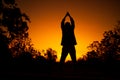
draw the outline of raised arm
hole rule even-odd
[[[65,19],[67,15],[67,13],[62,20],[61,24],[61,28],[65,27],[64,26]]]
[[[69,13],[68,14],[69,18],[70,16],[71,25],[74,29],[75,25],[75,24],[73,19]]]

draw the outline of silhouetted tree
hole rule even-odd
[[[115,25],[115,28],[113,30],[105,31],[103,35],[104,37],[101,41],[101,43],[100,48],[105,59],[110,60],[116,60],[120,59],[120,22],[119,20],[117,25]]]
[[[90,50],[87,54],[88,60],[90,58],[91,59],[95,58],[100,59],[104,61],[108,61],[112,62],[110,61],[120,60],[120,21],[118,21],[118,23],[113,30],[105,31],[103,35],[104,38],[99,42],[100,41],[95,41],[89,46],[87,47],[90,48],[91,52]]]
[[[1,30],[1,35],[5,35],[3,36],[7,39],[4,39],[8,42],[6,44],[10,51],[11,51],[12,55],[18,55],[24,52],[26,52],[26,50],[28,50],[30,46],[31,48],[32,44],[30,44],[30,39],[28,33],[28,27],[27,23],[31,21],[30,20],[28,16],[24,13],[21,12],[20,8],[18,8],[16,3],[15,0],[1,0],[0,3],[0,28],[2,31]]]
[[[92,45],[91,43],[89,47],[88,45],[88,49],[91,51],[87,52],[87,58],[90,59],[94,60],[95,59],[99,59],[101,55],[98,48],[100,47],[100,43],[97,41],[93,41]]]
[[[8,41],[6,40],[6,36],[5,36],[3,31],[0,29],[0,63],[5,64],[10,62],[12,58],[12,55],[11,57],[10,52],[8,46]]]
[[[47,50],[47,51],[44,55],[49,62],[56,62],[57,56],[56,51],[51,48],[50,48],[48,49]]]

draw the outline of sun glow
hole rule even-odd
[[[108,2],[107,0],[103,1],[99,0],[76,0],[53,0],[34,0],[36,1],[30,0],[26,0],[20,1],[22,0],[17,0],[18,3],[23,12],[27,13],[31,20],[31,22],[29,25],[29,35],[32,40],[32,44],[33,43],[35,48],[40,51],[44,49],[45,50],[49,48],[51,48],[56,51],[57,51],[58,60],[58,62],[61,56],[62,46],[60,45],[62,36],[61,27],[60,28],[62,18],[64,17],[67,11],[69,11],[75,22],[75,34],[77,42],[76,49],[76,53],[77,59],[83,56],[88,51],[87,46],[95,40],[99,41],[101,40],[103,36],[102,37],[103,32],[112,28],[112,27],[116,22],[116,20],[120,19],[120,15],[119,17],[120,12],[119,9],[120,11],[119,3],[113,0],[114,1]],[[71,60],[70,56],[68,55],[66,59],[67,60]]]
[[[62,48],[61,44],[61,40],[62,36],[61,29],[60,25],[61,21],[55,22],[54,20],[54,23],[50,22],[47,22],[47,24],[44,23],[44,20],[43,23],[41,23],[37,22],[39,23],[33,26],[37,26],[40,28],[38,29],[33,29],[35,30],[34,32],[32,28],[33,28],[35,27],[30,27],[30,37],[32,38],[32,42],[33,42],[35,48],[40,51],[45,50],[49,49],[47,48],[51,48],[56,51],[57,51],[57,58],[58,56],[57,61],[59,61],[60,60]],[[80,31],[79,28],[76,28],[80,26],[78,24],[74,24],[76,25],[75,28],[75,34],[77,42],[77,45],[75,46],[76,48],[76,57],[77,59],[83,56],[88,51],[87,47],[91,42],[92,44],[92,35],[91,37],[89,33],[89,36],[87,32],[88,32],[86,29],[86,32],[82,31],[82,26]],[[71,58],[69,54],[66,59],[66,61],[69,60],[71,60]],[[55,26],[55,28],[50,28],[53,26]],[[29,26],[32,26],[32,22],[31,25]],[[42,27],[39,27],[40,26]],[[85,35],[82,35],[83,34]]]

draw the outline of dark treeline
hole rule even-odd
[[[87,60],[92,60],[110,63],[119,62],[120,60],[120,21],[118,21],[118,22],[115,26],[113,30],[109,30],[104,32],[103,34],[103,38],[100,42],[98,41],[93,41],[93,43],[89,46],[87,47],[91,50],[88,52],[87,53],[86,57],[87,55]]]
[[[56,51],[50,48],[45,51],[43,50],[44,51],[44,55],[42,57],[41,52],[40,52],[34,49],[33,45],[29,36],[28,29],[29,29],[28,24],[29,23],[31,22],[29,18],[29,16],[21,11],[19,7],[18,9],[17,2],[16,4],[15,0],[0,0],[0,63],[3,64],[21,64],[27,64],[38,63],[50,62],[56,62],[57,57],[56,52]]]
[[[21,12],[20,8],[18,8],[17,3],[16,4],[15,0],[0,0],[0,60],[1,70],[4,69],[7,71],[8,70],[14,71],[13,68],[16,71],[23,69],[23,71],[27,70],[28,71],[32,71],[30,70],[37,71],[48,71],[48,73],[51,69],[56,70],[56,68],[55,65],[60,71],[61,65],[59,65],[59,62],[56,62],[57,56],[57,52],[51,48],[45,51],[43,51],[44,55],[41,55],[41,52],[38,51],[34,49],[33,45],[29,36],[28,32],[29,26],[28,28],[28,23],[31,22],[29,18],[25,13]],[[90,50],[88,53],[78,60],[76,64],[74,64],[77,69],[81,68],[81,66],[90,65],[88,66],[92,65],[96,67],[97,66],[109,64],[113,66],[119,65],[120,61],[120,20],[113,30],[105,31],[103,34],[103,39],[99,42],[100,41],[95,41],[90,45],[88,47]],[[73,66],[68,66],[73,64],[71,63],[73,62],[69,61],[64,64],[64,68],[67,70],[68,68],[66,67],[72,67],[73,69]],[[4,70],[3,71],[4,73]]]

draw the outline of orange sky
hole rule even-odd
[[[116,24],[117,20],[120,20],[120,0],[16,0],[19,6],[23,12],[27,13],[31,20],[31,22],[29,25],[29,35],[32,40],[32,42],[34,45],[34,46],[36,49],[41,51],[43,49],[51,48],[57,51],[58,61],[59,61],[61,55],[61,51],[62,47],[60,44],[61,44],[61,39],[62,35],[60,26],[62,18],[63,18],[67,11],[69,11],[72,17],[74,18],[75,22],[75,34],[77,42],[76,49],[76,51],[77,59],[87,52],[88,51],[87,46],[95,40],[100,40],[102,39],[102,35],[104,31],[111,29],[115,26],[112,25]],[[68,55],[67,60],[70,60],[70,58]]]

